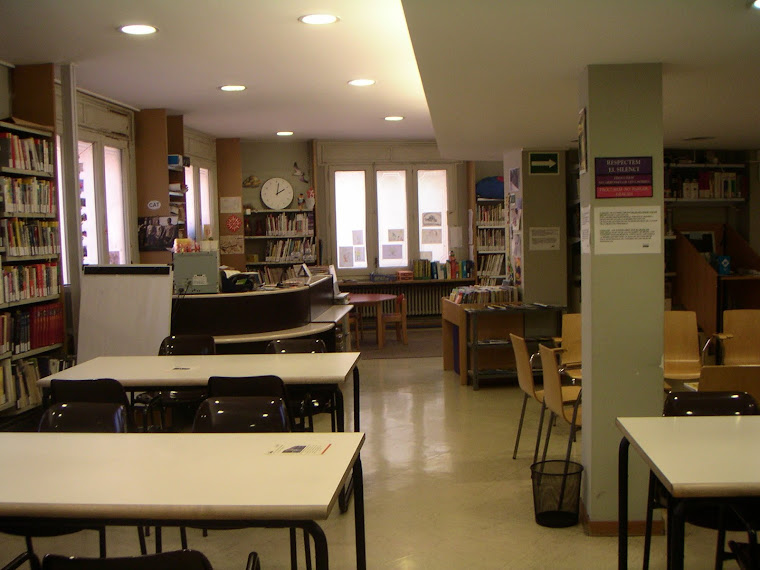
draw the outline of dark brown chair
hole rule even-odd
[[[144,429],[148,431],[148,419],[157,408],[160,415],[160,431],[167,430],[166,409],[172,409],[172,424],[180,425],[176,420],[176,415],[183,414],[191,421],[199,405],[207,396],[206,390],[202,388],[197,389],[167,390],[155,392],[146,392],[138,395],[134,401],[144,404],[146,408],[144,419]],[[171,335],[164,338],[160,344],[158,352],[159,356],[172,355],[205,355],[216,354],[216,346],[213,336],[206,335],[185,334],[187,335]]]
[[[744,392],[671,392],[667,395],[663,408],[663,416],[712,416],[735,415],[758,415],[758,404],[752,396]],[[733,554],[725,549],[725,530],[744,530],[744,524],[719,502],[701,504],[689,509],[686,514],[686,522],[705,528],[718,530],[715,564],[715,568],[722,568],[723,561],[735,558]],[[669,495],[655,475],[650,470],[647,506],[643,566],[644,570],[648,568],[650,554],[653,511],[656,507],[669,509]],[[752,500],[755,510],[759,505]]]
[[[338,406],[334,388],[329,386],[309,384],[300,385],[291,383],[286,386],[289,402],[289,408],[294,415],[293,419],[297,429],[305,431],[313,431],[313,416],[322,413],[330,414],[332,432],[336,431],[337,412]],[[270,341],[265,352],[282,354],[289,353],[326,353],[326,346],[323,340],[310,338],[297,338],[293,339],[281,339]]]
[[[177,551],[134,557],[127,557],[99,559],[61,556],[49,554],[44,557],[41,570],[175,570],[179,569],[186,570],[213,570],[209,560],[201,552],[190,550]],[[254,567],[249,565],[249,570],[254,570]]]
[[[38,432],[90,432],[123,433],[127,431],[127,410],[124,405],[116,403],[90,402],[57,403],[46,409],[39,423]],[[105,525],[84,529],[80,526],[68,526],[63,521],[60,525],[39,527],[32,522],[28,524],[20,523],[0,525],[0,532],[25,538],[26,550],[5,566],[3,570],[19,568],[24,562],[28,562],[32,570],[40,570],[40,561],[34,550],[32,538],[63,536],[85,530],[96,530],[99,535],[99,546],[101,559],[106,557],[106,542]],[[140,531],[139,535],[142,552],[146,552],[144,536]],[[63,383],[77,384],[75,381],[67,381]]]

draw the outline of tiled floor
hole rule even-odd
[[[477,392],[459,385],[457,374],[442,371],[442,358],[363,360],[360,365],[362,385],[362,429],[368,435],[362,453],[365,481],[368,568],[406,570],[447,568],[451,569],[534,568],[561,569],[613,568],[617,566],[617,538],[587,537],[580,526],[558,530],[542,527],[534,523],[530,469],[538,406],[529,406],[521,450],[516,461],[511,456],[523,392],[513,385],[484,386]],[[189,530],[191,547],[205,552],[217,570],[244,569],[248,551],[259,551],[265,569],[289,568],[287,530],[212,531],[207,539],[199,531]],[[354,567],[353,509],[341,516],[336,508],[328,521],[322,524],[328,538],[331,567],[339,569]],[[97,536],[91,531],[63,538],[35,540],[39,551],[96,556]],[[688,528],[686,568],[713,568],[714,532]],[[138,551],[136,531],[131,528],[108,528],[109,555],[135,555]],[[0,535],[0,564],[5,564],[22,549],[22,539]],[[558,424],[550,451],[551,457],[562,457],[568,428]],[[651,568],[664,568],[664,537],[655,538]],[[642,538],[632,538],[630,567],[641,567]],[[164,529],[165,550],[179,547],[177,530]],[[230,457],[229,470],[235,470],[235,459]],[[736,567],[734,562],[727,562],[726,568]],[[353,401],[347,392],[346,403]]]

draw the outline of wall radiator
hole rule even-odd
[[[397,294],[404,293],[407,299],[407,315],[416,316],[441,315],[441,297],[448,297],[455,285],[448,283],[438,283],[433,280],[429,283],[420,284],[418,283],[406,285],[401,282],[395,282],[378,285],[357,285],[341,284],[341,290],[357,293]],[[362,307],[362,316],[374,316],[374,307]],[[393,301],[388,301],[383,304],[383,312],[393,312]]]

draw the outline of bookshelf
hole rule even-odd
[[[61,243],[55,183],[55,147],[54,132],[41,127],[30,127],[26,121],[0,121],[0,264],[2,268],[2,284],[0,288],[0,410],[25,410],[40,405],[41,399],[35,380],[48,371],[47,361],[40,363],[36,357],[64,347],[64,316],[61,295],[59,260]]]
[[[476,256],[478,285],[498,285],[506,278],[506,264],[507,224],[504,199],[476,198]]]

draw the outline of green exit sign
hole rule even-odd
[[[529,171],[531,175],[559,175],[559,159],[558,152],[531,152],[529,155]]]

